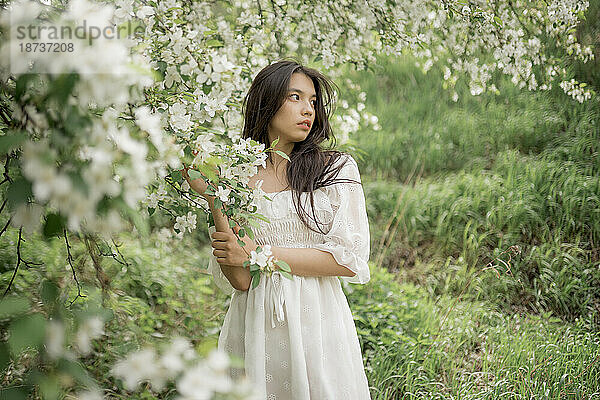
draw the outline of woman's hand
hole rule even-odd
[[[218,264],[228,266],[243,267],[243,263],[249,259],[250,252],[256,249],[257,245],[254,240],[250,239],[247,235],[240,239],[246,244],[243,248],[238,244],[236,235],[232,232],[220,232],[216,231],[211,236],[213,240],[211,244],[213,248],[213,255],[216,257]],[[236,233],[239,232],[239,227],[235,226]]]
[[[205,192],[208,187],[208,183],[204,181],[204,180],[200,178],[192,180],[189,176],[188,171],[189,167],[186,167],[181,170],[182,171],[182,175],[186,180],[192,189],[202,196],[208,199],[210,197],[214,197],[207,194]]]

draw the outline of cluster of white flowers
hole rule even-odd
[[[576,60],[587,62],[593,58],[592,46],[582,46],[573,33],[583,14],[589,6],[588,1],[564,0],[556,0],[550,3],[524,4],[512,2],[470,2],[470,6],[460,8],[447,2],[448,8],[434,10],[429,12],[416,10],[409,8],[406,12],[413,27],[422,26],[416,30],[421,32],[422,48],[412,51],[416,56],[425,60],[417,63],[426,71],[440,59],[445,59],[444,77],[447,87],[452,90],[459,76],[467,76],[472,95],[477,95],[491,89],[487,87],[494,71],[498,70],[512,77],[512,82],[519,87],[531,90],[548,90],[553,80],[569,80],[566,72],[549,76],[536,66],[545,65],[546,69],[553,67],[560,62],[552,53],[555,45],[563,49]],[[493,54],[493,62],[479,60],[480,54]],[[450,17],[449,8],[460,11],[463,15]],[[426,23],[432,24],[434,29],[427,29]],[[420,5],[426,10],[427,6]]]
[[[151,346],[129,354],[126,358],[116,363],[111,370],[112,375],[123,381],[125,388],[130,391],[134,391],[142,382],[150,382],[153,391],[158,392],[163,390],[167,382],[175,380],[179,395],[177,399],[181,400],[202,399],[211,400],[215,394],[227,395],[241,399],[255,399],[255,392],[248,379],[244,377],[238,381],[234,381],[229,374],[231,363],[229,357],[223,352],[217,349],[212,350],[205,359],[198,360],[196,354],[188,340],[184,338],[178,337],[173,339],[167,348],[160,354]]]
[[[592,89],[586,89],[586,83],[580,83],[574,79],[569,80],[571,81],[564,81],[560,83],[560,87],[564,90],[565,93],[569,95],[574,99],[581,103],[582,103],[586,100],[589,100],[592,96]]]
[[[124,41],[87,37],[76,43],[78,51],[29,54],[36,68],[48,71],[50,77],[69,71],[79,74],[67,102],[92,119],[91,125],[83,125],[72,142],[72,160],[56,152],[57,143],[41,140],[50,135],[49,121],[68,117],[56,104],[35,104],[31,95],[13,104],[13,116],[31,136],[24,146],[22,161],[25,178],[32,183],[36,204],[15,206],[13,226],[26,226],[30,232],[40,228],[40,207],[66,215],[70,230],[91,229],[107,235],[125,227],[114,204],[99,217],[98,206],[105,199],[122,198],[127,206],[136,209],[143,200],[151,209],[160,203],[180,204],[174,189],[158,189],[152,182],[167,175],[169,168],[180,168],[186,146],[194,153],[194,168],[217,156],[221,178],[239,181],[238,188],[219,185],[218,196],[223,203],[241,195],[241,206],[255,204],[255,190],[240,191],[264,160],[259,151],[239,142],[242,120],[239,106],[256,72],[272,61],[291,54],[307,65],[316,60],[326,68],[351,62],[359,69],[374,61],[378,52],[399,54],[407,48],[423,61],[419,63],[425,71],[441,60],[448,65],[444,72],[447,86],[458,99],[453,88],[459,76],[467,76],[473,96],[496,88],[488,84],[497,69],[511,76],[515,84],[532,90],[552,88],[551,81],[563,78],[562,88],[580,102],[590,98],[594,92],[566,79],[566,71],[556,68],[556,60],[546,53],[549,40],[585,63],[594,57],[590,47],[582,46],[572,32],[589,5],[587,1],[560,0],[532,5],[472,1],[467,8],[462,1],[409,1],[395,2],[351,0],[341,5],[336,2],[315,3],[304,0],[279,0],[272,8],[253,0],[238,0],[216,8],[209,2],[184,2],[177,0],[149,3],[138,0],[119,0],[113,4],[83,0],[71,0],[64,12],[45,18],[51,10],[40,3],[18,0],[0,18],[0,28],[6,32],[22,24],[74,26],[84,20],[96,26],[131,23],[142,30]],[[367,113],[362,99],[355,109],[349,108],[334,119],[341,143],[347,141],[362,122],[380,130],[376,117]],[[11,38],[0,47],[0,79],[9,82],[9,68],[27,68],[31,66],[9,56],[20,44]],[[30,89],[44,99],[43,89],[52,86],[52,80],[40,75],[42,84]],[[557,73],[536,75],[536,65]],[[477,58],[484,52],[493,53],[493,62]],[[306,23],[305,15],[311,15],[311,23]]]
[[[252,280],[252,289],[258,286],[262,275],[265,274],[269,275],[276,271],[286,278],[292,280],[293,278],[291,268],[285,261],[276,259],[273,255],[270,245],[263,245],[265,246],[259,247],[255,250],[251,250],[250,259],[244,262],[244,266],[249,269]],[[283,292],[279,292],[279,296],[281,296]]]
[[[0,79],[4,89],[16,93],[25,87],[25,94],[10,98],[11,119],[25,137],[21,153],[15,153],[24,178],[31,183],[33,197],[13,206],[11,223],[31,233],[40,229],[44,213],[57,212],[66,217],[69,230],[92,230],[105,235],[123,230],[122,203],[135,210],[142,202],[149,208],[180,206],[179,192],[155,180],[166,178],[169,168],[180,169],[187,149],[194,155],[190,165],[196,169],[206,163],[218,166],[219,178],[215,194],[222,203],[237,204],[234,217],[248,218],[246,211],[264,194],[260,181],[252,191],[246,185],[268,156],[264,145],[240,139],[242,122],[240,104],[256,73],[272,61],[292,54],[304,64],[319,62],[325,69],[350,62],[360,69],[375,61],[376,53],[399,54],[407,49],[420,58],[419,64],[425,72],[443,59],[445,85],[452,91],[459,77],[466,76],[472,95],[498,90],[489,83],[496,70],[509,75],[517,86],[547,91],[557,79],[563,91],[581,103],[595,94],[584,84],[570,78],[549,50],[551,42],[576,59],[586,63],[594,58],[591,48],[578,42],[574,30],[590,4],[583,0],[558,0],[536,3],[469,1],[410,1],[359,0],[314,2],[305,0],[277,0],[268,7],[263,0],[238,0],[216,7],[209,1],[186,2],[171,0],[149,3],[136,0],[99,1],[71,0],[61,14],[37,2],[18,0],[0,14],[0,29],[6,38],[0,45]],[[131,391],[142,381],[150,381],[154,390],[161,390],[167,381],[182,375],[176,386],[182,399],[209,399],[216,393],[226,393],[242,398],[251,397],[248,383],[233,384],[227,373],[229,362],[225,355],[214,351],[207,359],[187,367],[193,358],[188,342],[177,338],[161,356],[152,348],[132,353],[112,370]],[[75,26],[85,20],[93,26],[140,24],[144,32],[125,40],[74,38],[75,52],[29,52],[26,57],[10,57],[21,52],[13,30],[18,26]],[[380,130],[377,117],[365,111],[365,93],[360,93],[356,109],[341,101],[343,113],[335,119],[343,143],[363,122]],[[101,319],[83,321],[75,335],[75,348],[81,355],[91,352],[91,341],[104,333]],[[51,358],[70,357],[64,348],[65,328],[59,321],[48,323],[46,347]],[[190,232],[197,226],[195,212],[175,216],[174,228],[161,230],[161,241]],[[250,254],[255,274],[276,268],[271,248],[267,246]],[[15,78],[15,71],[30,70],[48,74],[38,76],[34,85]],[[11,184],[15,193],[27,193],[26,184],[20,180]],[[79,399],[102,399],[98,391],[81,392]],[[62,81],[65,72],[77,73],[77,79]],[[174,183],[183,192],[190,191],[187,183]],[[450,8],[463,15],[451,17]],[[64,91],[65,100],[59,104],[57,100]],[[491,54],[492,58],[479,59],[481,54]]]
[[[258,253],[254,250],[251,251],[250,260],[250,264],[255,264],[259,266],[261,272],[267,271],[274,271],[273,257],[270,245],[264,245]]]
[[[160,182],[157,189],[151,192],[143,201],[144,205],[149,208],[156,209],[160,203],[158,202],[163,202],[168,201],[169,198],[164,182]],[[185,188],[181,188],[185,191],[189,191],[189,187]]]
[[[192,232],[196,227],[196,222],[197,216],[193,212],[189,211],[187,215],[181,216],[177,216],[174,228],[180,232],[177,235],[178,238],[182,238],[184,233],[187,229],[187,231]]]
[[[69,97],[69,106],[77,107],[79,113],[90,116],[91,123],[77,127],[76,137],[68,143],[49,138],[48,119],[59,120],[67,115],[54,103],[35,105],[33,89],[22,98],[28,104],[22,105],[13,101],[13,118],[22,123],[25,130],[34,133],[23,145],[21,160],[24,177],[31,182],[36,203],[16,205],[11,223],[17,227],[22,226],[30,233],[40,230],[41,222],[41,209],[58,212],[67,217],[68,228],[73,231],[86,230],[100,232],[104,237],[126,228],[118,209],[110,208],[99,214],[98,207],[103,199],[121,196],[129,207],[135,208],[146,195],[145,186],[158,176],[166,175],[166,165],[173,167],[180,165],[180,146],[165,134],[160,116],[152,113],[148,107],[133,108],[132,112],[141,131],[159,154],[161,162],[150,162],[149,149],[145,140],[134,139],[131,127],[119,120],[129,103],[138,101],[135,95],[152,84],[151,70],[146,59],[130,50],[131,42],[100,37],[93,40],[82,39],[75,43],[76,52],[30,52],[35,72],[48,73],[37,77],[41,84],[34,89],[39,98],[45,98],[44,90],[50,91],[54,79],[69,71],[79,75]],[[64,12],[50,18],[38,19],[40,15],[48,16],[48,10],[38,2],[16,1],[0,16],[0,28],[6,31],[28,24],[42,28],[40,32],[50,32],[52,27],[72,27],[83,22],[96,26],[110,25],[114,7],[85,0],[72,0]],[[21,42],[15,39],[2,42],[0,49],[0,79],[9,82],[10,73],[32,65],[13,65],[27,57],[8,57]],[[142,15],[149,14],[146,8]]]
[[[64,323],[54,319],[52,319],[47,322],[45,345],[46,351],[50,358],[54,360],[58,359],[62,357],[69,359],[75,359],[75,354],[65,347],[66,329]],[[79,354],[85,356],[91,352],[91,341],[100,338],[104,333],[104,320],[98,316],[93,316],[83,320],[75,333],[74,339],[76,348]]]

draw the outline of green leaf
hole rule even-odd
[[[191,180],[201,179],[204,180],[204,175],[203,175],[198,171],[194,169],[189,169],[188,172],[188,174]]]
[[[45,337],[45,330],[46,322],[44,317],[39,312],[13,321],[9,329],[10,335],[8,342],[11,352],[15,358],[24,350],[30,347],[37,348],[42,345]]]
[[[232,220],[229,220],[228,223],[230,228],[234,228],[236,226],[236,222]]]
[[[321,60],[322,60],[322,55],[320,54],[314,58],[313,62],[317,62]]]
[[[120,197],[115,199],[114,203],[117,209],[119,209],[122,215],[126,216],[134,225],[142,237],[148,237],[150,228],[149,225],[149,221],[147,218],[143,217],[143,213],[139,212],[139,210],[135,210],[128,206],[123,199]]]
[[[281,270],[283,271],[280,271],[280,272],[284,277],[288,279],[293,280],[293,278],[291,274],[289,272],[285,271]]]
[[[214,168],[214,166],[207,164],[203,164],[198,166],[198,169],[212,182],[217,182],[218,180],[218,176]]]
[[[220,209],[222,205],[222,203],[220,199],[218,198],[217,197],[214,201],[215,207],[218,209]]]
[[[278,260],[274,263],[279,266],[281,270],[288,272],[291,272],[291,267],[285,261],[281,260]]]
[[[238,231],[238,235],[242,238],[245,237],[246,234],[245,229],[241,228],[243,229],[241,229]]]
[[[245,227],[247,228],[244,228],[244,232],[250,237],[250,239],[254,240],[255,239],[255,235],[253,231],[249,227]]]
[[[237,243],[242,247],[246,246],[246,243],[241,240],[239,240],[238,238]]]
[[[184,160],[188,163],[190,163],[195,157],[190,146],[185,146],[184,149]]]
[[[54,213],[50,213],[45,217],[45,221],[43,229],[43,234],[45,239],[50,239],[57,236],[62,236],[64,228],[66,224],[66,218],[65,218],[59,214]]]
[[[287,154],[279,150],[275,150],[275,153],[279,155],[289,161],[290,161],[290,159]]]
[[[216,39],[212,39],[205,42],[206,47],[211,48],[222,47],[223,45],[223,44],[220,40]]]
[[[28,137],[26,132],[21,131],[17,131],[11,130],[4,135],[0,137],[0,153],[4,154],[8,153],[15,148],[19,147]]]
[[[266,217],[261,214],[253,214],[251,215],[265,222],[270,223],[270,220]]]
[[[78,75],[71,73],[67,73],[65,74],[61,74],[58,78],[53,80],[50,87],[49,94],[52,98],[53,97],[58,101],[59,105],[66,105],[68,97],[70,96],[76,83],[78,79]]]
[[[260,277],[260,274],[255,274],[252,278],[252,289],[254,289],[258,286]]]
[[[27,299],[15,296],[7,297],[0,301],[0,319],[4,319],[20,315],[26,313],[30,308],[30,304]]]
[[[79,362],[75,361],[71,361],[64,358],[59,361],[57,366],[59,370],[67,372],[70,376],[74,377],[77,382],[85,386],[90,387],[94,385],[95,381],[90,377],[88,373],[85,369]]]
[[[16,81],[15,92],[15,99],[20,99],[26,91],[28,82],[32,80],[37,77],[37,74],[23,74],[18,77]]]
[[[32,184],[27,179],[19,178],[11,183],[7,190],[6,196],[8,201],[9,207],[14,210],[19,205],[27,202],[30,197],[33,197],[32,188]]]
[[[154,214],[155,211],[155,208],[152,208],[148,207],[148,211],[150,217],[151,216]]]
[[[279,141],[279,137],[278,137],[271,143],[271,147],[274,147]]]
[[[89,117],[83,115],[74,107],[69,107],[64,124],[64,128],[63,132],[67,133],[69,137],[73,137],[86,128],[90,123]]]
[[[183,178],[182,175],[182,171],[180,170],[175,170],[170,173],[170,175],[174,182],[178,182],[181,183]]]

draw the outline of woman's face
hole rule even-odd
[[[291,77],[286,97],[283,103],[271,120],[268,127],[269,138],[271,142],[280,136],[278,147],[286,146],[291,143],[300,142],[306,139],[312,127],[315,117],[315,108],[317,99],[314,85],[311,79],[303,73],[293,73]]]

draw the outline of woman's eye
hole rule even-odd
[[[296,96],[296,100],[300,100],[300,98],[298,94],[293,94],[289,96],[292,97]]]
[[[311,103],[313,106],[314,107],[316,107],[317,101],[316,100],[312,100]]]

